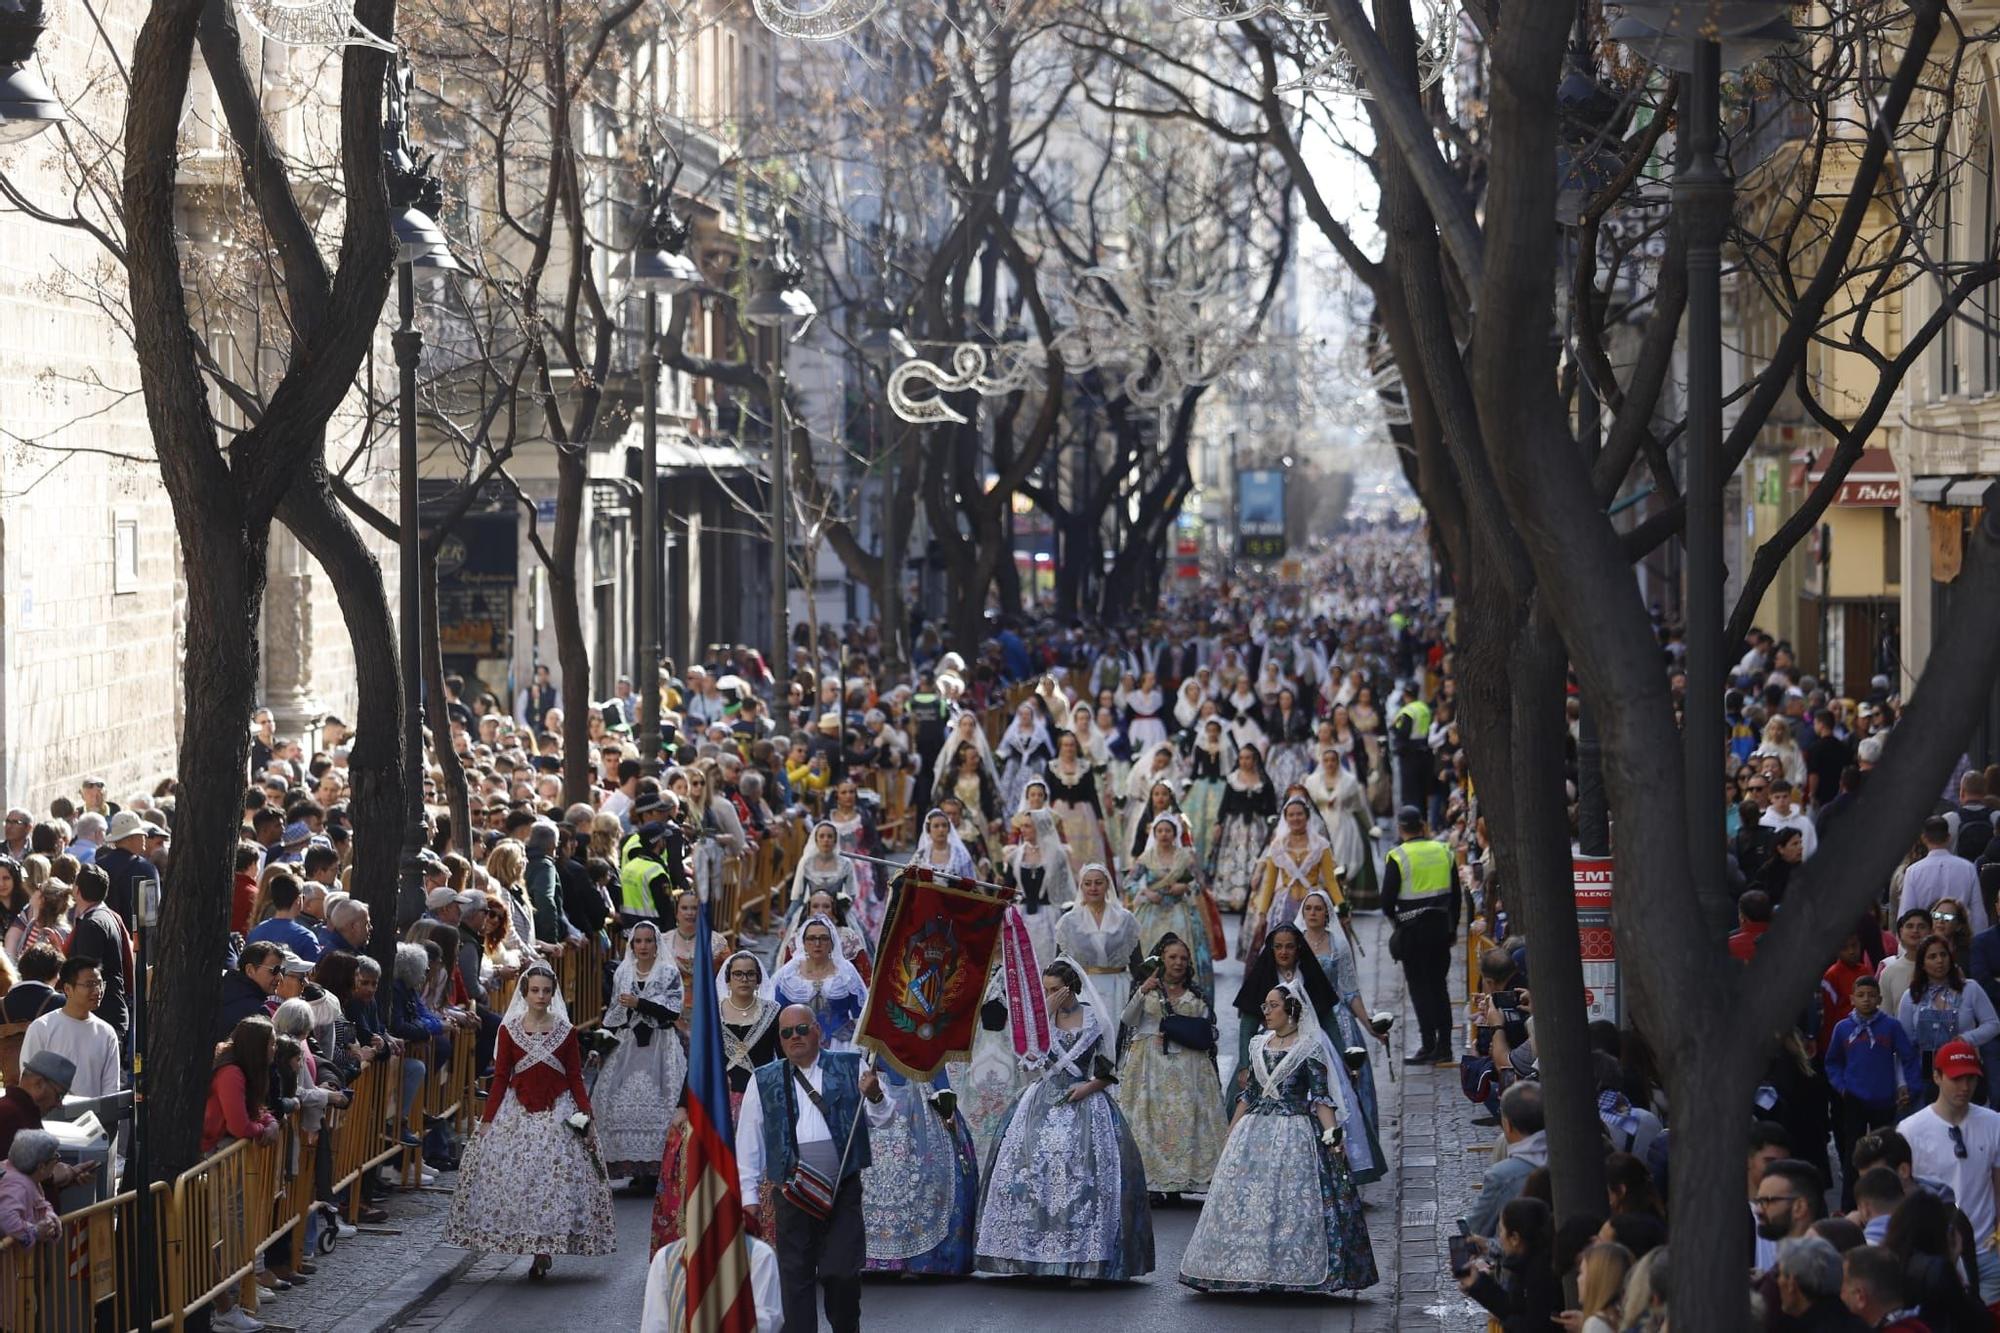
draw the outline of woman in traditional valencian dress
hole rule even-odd
[[[1002,940],[992,968],[968,1060],[949,1066],[950,1083],[959,1095],[959,1109],[971,1131],[977,1163],[987,1162],[1000,1129],[1019,1092],[1029,1079],[1028,1066],[1046,1054],[1049,1040],[1049,1025],[1036,950],[1029,938],[1028,924],[1017,906],[1009,905],[1003,913]]]
[[[1083,755],[1076,733],[1065,732],[1058,740],[1058,753],[1044,774],[1048,791],[1074,865],[1079,866],[1095,862],[1111,865],[1112,853],[1107,833],[1107,821],[1096,775]]]
[[[591,1104],[583,1081],[580,1049],[553,971],[538,962],[523,973],[498,1034],[493,1080],[479,1132],[464,1154],[446,1225],[446,1242],[456,1247],[535,1255],[529,1276],[538,1282],[548,1274],[553,1254],[600,1255],[614,1252],[616,1236],[608,1181],[597,1151],[594,1125],[580,1135],[567,1121],[579,1111],[589,1115]]]
[[[859,973],[864,983],[870,982],[873,974],[872,952],[864,935],[852,921],[852,903],[844,895],[836,896],[826,888],[814,888],[810,895],[800,919],[787,934],[776,958],[776,965],[780,967],[803,954],[802,932],[805,921],[818,917],[833,921],[837,928],[839,952]]]
[[[933,799],[940,805],[954,796],[962,807],[968,820],[977,830],[977,837],[968,837],[967,842],[983,842],[1001,813],[1000,786],[980,751],[970,744],[963,744],[955,751],[952,770],[940,773],[940,782]],[[962,718],[973,716],[961,713]]]
[[[883,850],[873,819],[859,801],[859,787],[852,777],[841,779],[834,789],[834,806],[825,819],[835,828],[840,851],[854,857],[881,858]],[[855,881],[854,900],[857,906],[858,924],[871,942],[878,939],[887,904],[886,886],[875,865],[866,860],[851,860]]]
[[[1245,960],[1257,953],[1271,928],[1292,922],[1308,892],[1319,888],[1338,906],[1345,898],[1329,844],[1319,830],[1312,804],[1304,795],[1293,795],[1285,801],[1281,822],[1258,863],[1257,874],[1239,954]]]
[[[1130,967],[1139,960],[1140,925],[1136,917],[1116,900],[1109,869],[1099,862],[1084,866],[1078,877],[1078,901],[1056,923],[1056,946],[1059,953],[1073,959],[1086,970],[1097,993],[1105,1000],[1114,1023],[1129,997],[1131,982]]]
[[[1055,923],[1076,898],[1076,889],[1068,857],[1055,816],[1049,809],[1023,809],[1014,814],[1011,824],[1015,840],[1007,848],[1001,871],[1003,881],[1016,890],[1016,900],[1039,959],[1055,957]]]
[[[807,900],[815,891],[825,891],[835,898],[845,897],[851,902],[858,902],[857,891],[859,887],[855,862],[841,852],[839,831],[831,821],[822,819],[813,826],[808,847],[795,870],[787,907],[786,923],[789,930],[807,915]]]
[[[698,947],[697,934],[700,912],[700,901],[693,890],[682,891],[675,901],[675,926],[664,938],[666,956],[679,970],[682,994],[691,995],[693,991],[693,968]],[[718,956],[728,948],[722,933],[710,930],[711,956]]]
[[[1384,1172],[1386,1160],[1380,1147],[1379,1110],[1368,1046],[1370,1038],[1387,1044],[1387,1033],[1377,1030],[1360,994],[1360,984],[1353,949],[1330,896],[1317,887],[1308,893],[1294,922],[1304,936],[1307,951],[1330,982],[1337,999],[1327,1034],[1343,1052],[1361,1051],[1358,1067],[1350,1067],[1360,1116],[1375,1169],[1365,1176],[1357,1172],[1357,1183],[1365,1183]]]
[[[776,1020],[781,1006],[758,993],[767,976],[760,960],[746,949],[724,958],[716,979],[732,1123],[756,1068],[779,1057]],[[681,1237],[685,1152],[690,1125],[684,1108],[676,1110],[661,1163],[652,1223],[651,1248],[653,1252]],[[768,1240],[775,1237],[775,1202],[745,1199],[744,1206],[752,1232]]]
[[[836,952],[837,924],[826,917],[809,918],[800,931],[802,954],[778,969],[760,988],[760,993],[782,1006],[796,1004],[811,1009],[819,1026],[825,1048],[838,1051],[853,1051],[855,1030],[866,1001],[867,988],[855,967]]]
[[[627,954],[616,969],[601,1028],[617,1037],[617,1044],[603,1064],[595,1085],[599,1139],[607,1171],[613,1178],[630,1177],[634,1190],[652,1191],[675,1107],[680,1101],[686,1070],[685,1054],[675,1024],[685,1005],[680,971],[662,958],[661,935],[653,921],[639,921],[628,935]]]
[[[1178,936],[1167,935],[1155,947],[1161,968],[1136,987],[1121,1016],[1128,1043],[1119,1072],[1118,1099],[1142,1154],[1148,1189],[1155,1195],[1205,1192],[1224,1137],[1224,1100],[1216,1062],[1216,1015],[1204,993],[1192,984],[1193,952]]]
[[[871,1120],[869,1133],[872,1163],[862,1174],[866,1258],[863,1271],[942,1276],[965,1276],[972,1272],[975,1210],[979,1191],[979,1168],[969,1127],[942,1071],[926,1084],[911,1083],[891,1068],[879,1071],[883,1093],[895,1105],[886,1125]]]
[[[1373,822],[1362,781],[1342,763],[1338,750],[1332,746],[1321,747],[1318,766],[1302,783],[1319,812],[1345,887],[1356,904],[1369,905],[1379,897],[1372,836]]]
[[[1312,766],[1311,745],[1313,731],[1311,717],[1297,702],[1295,690],[1287,685],[1277,691],[1275,700],[1264,707],[1263,719],[1270,743],[1267,766],[1274,788],[1281,792],[1303,779]]]
[[[1013,721],[1003,734],[994,756],[1000,767],[1000,799],[1003,810],[1018,809],[1028,781],[1040,774],[1056,750],[1041,708],[1031,699],[1018,705]]]
[[[1125,826],[1130,832],[1125,849],[1127,857],[1135,859],[1143,853],[1151,839],[1153,821],[1161,817],[1177,817],[1183,813],[1172,782],[1162,780],[1154,782],[1128,805]],[[1135,782],[1139,773],[1135,770]]]
[[[1122,702],[1126,712],[1126,735],[1135,755],[1143,748],[1163,743],[1167,738],[1167,729],[1161,715],[1164,702],[1155,672],[1143,672],[1135,688],[1124,689]]]
[[[932,809],[925,815],[923,838],[913,855],[910,864],[956,878],[977,879],[977,868],[971,853],[947,814],[940,809]]]
[[[1157,800],[1156,790],[1163,787],[1172,803],[1178,785],[1179,767],[1178,758],[1171,743],[1162,741],[1137,755],[1124,787],[1120,823],[1123,836],[1122,852],[1127,858],[1139,855],[1150,836],[1150,819],[1166,808]],[[1171,809],[1178,811],[1178,804],[1171,804]]]
[[[1272,986],[1260,1004],[1265,1030],[1250,1044],[1249,1087],[1239,1103],[1198,1222],[1183,1257],[1180,1278],[1186,1285],[1208,1292],[1334,1293],[1365,1289],[1379,1280],[1360,1200],[1345,1158],[1340,1085],[1334,1076],[1338,1061],[1320,1035],[1310,1006],[1288,987]]]
[[[1256,747],[1247,745],[1238,751],[1236,768],[1226,778],[1219,807],[1218,831],[1212,850],[1209,879],[1220,907],[1240,911],[1248,901],[1253,884],[1254,868],[1278,812],[1276,793],[1262,767],[1262,755]]]
[[[1338,1085],[1343,1129],[1346,1139],[1349,1168],[1360,1182],[1375,1179],[1383,1173],[1384,1163],[1373,1149],[1346,1066],[1325,1036],[1339,1002],[1333,986],[1312,956],[1303,931],[1288,922],[1271,931],[1261,952],[1250,962],[1234,1006],[1240,1015],[1237,1085],[1240,1090],[1250,1085],[1249,1049],[1264,1021],[1262,1000],[1274,986],[1283,986],[1300,994],[1313,1014],[1314,1022],[1328,1046],[1330,1081]]]
[[[1039,1079],[1021,1091],[1002,1128],[986,1173],[979,1214],[976,1266],[981,1272],[1062,1277],[1077,1281],[1126,1281],[1152,1271],[1155,1240],[1142,1160],[1126,1122],[1109,1090],[1116,1081],[1110,1056],[1117,1018],[1107,1014],[1080,966],[1061,958],[1044,968],[1042,982],[1052,1022],[1051,1045]]]
[[[1187,944],[1193,955],[1193,984],[1205,994],[1213,991],[1214,973],[1196,868],[1191,851],[1182,843],[1182,826],[1177,815],[1164,814],[1151,821],[1152,839],[1127,878],[1128,902],[1139,927],[1141,954],[1154,955],[1162,938],[1171,934]]]
[[[1205,866],[1212,866],[1220,810],[1225,788],[1225,775],[1230,765],[1221,719],[1211,714],[1200,719],[1185,756],[1189,779],[1182,801],[1182,809],[1188,820],[1198,861]]]

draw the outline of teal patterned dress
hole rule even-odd
[[[1214,1173],[1206,1201],[1181,1263],[1180,1282],[1203,1292],[1279,1292],[1332,1294],[1374,1286],[1378,1275],[1359,1196],[1341,1151],[1323,1144],[1315,1106],[1334,1106],[1323,1056],[1316,1041],[1286,1068],[1288,1051],[1269,1051],[1267,1034],[1251,1043],[1252,1086],[1245,1092],[1247,1110],[1232,1129]]]
[[[954,1107],[947,1117],[934,1097],[944,1093],[955,1099],[942,1072],[926,1086],[912,1084],[892,1069],[879,1071],[884,1091],[897,1107],[888,1125],[870,1127],[872,1165],[863,1172],[863,1211],[867,1255],[863,1270],[961,1277],[972,1272],[975,1210],[979,1191],[978,1169],[967,1121]]]

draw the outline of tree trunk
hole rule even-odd
[[[590,801],[591,779],[589,763],[590,662],[581,613],[578,571],[582,511],[586,481],[586,461],[580,449],[559,449],[557,507],[554,543],[548,573],[560,669],[563,712],[563,799],[566,805]],[[645,679],[634,682],[634,690],[657,690],[657,663],[645,664]]]
[[[1745,1172],[1751,1119],[1744,1110],[1751,1106],[1763,1043],[1743,1039],[1749,1035],[1722,1030],[1698,1034],[1702,1039],[1691,1044],[1691,1058],[1672,1062],[1665,1073],[1674,1116],[1673,1137],[1682,1149],[1671,1154],[1669,1198],[1672,1210],[1671,1272],[1673,1276],[1671,1306],[1673,1327],[1687,1329],[1749,1329],[1749,1298],[1741,1276],[1749,1262],[1748,1211],[1745,1206]],[[1678,1023],[1693,1016],[1681,1013],[1671,1020]]]
[[[170,1180],[196,1162],[212,1067],[235,856],[249,756],[247,720],[254,706],[259,666],[258,623],[266,574],[268,523],[231,531],[206,525],[207,514],[183,510],[179,493],[174,494],[187,584],[186,680],[201,684],[186,691],[171,860],[162,894],[161,916],[147,948],[154,965],[146,1055],[148,1166],[154,1180]]]
[[[420,607],[424,685],[428,697],[442,702],[445,698],[442,657],[438,588],[437,547],[428,535],[420,544],[422,603]],[[452,740],[449,715],[433,723],[434,744],[442,774],[451,825],[451,839],[448,849],[472,856],[469,792],[464,766]]]
[[[349,634],[357,676],[358,709],[349,761],[351,788],[349,810],[355,828],[350,891],[370,908],[373,931],[369,951],[388,969],[404,916],[413,917],[412,904],[398,904],[400,858],[410,803],[404,784],[403,705],[395,624],[390,613],[379,564],[329,489],[323,460],[316,458],[285,495],[277,514],[330,577]]]

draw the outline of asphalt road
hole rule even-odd
[[[1086,1330],[1177,1328],[1265,1333],[1344,1328],[1390,1328],[1384,1287],[1356,1298],[1221,1297],[1196,1294],[1176,1281],[1180,1255],[1192,1232],[1199,1208],[1191,1203],[1155,1210],[1157,1271],[1133,1284],[1072,1289],[1066,1283],[978,1277],[960,1280],[865,1279],[862,1303],[864,1329],[905,1333],[999,1333],[1027,1328]],[[615,1255],[592,1259],[559,1258],[545,1283],[527,1281],[528,1261],[490,1257],[403,1327],[432,1333],[504,1333],[577,1329],[636,1330],[643,1305],[651,1201],[622,1197],[616,1202],[620,1247]]]

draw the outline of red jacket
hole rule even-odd
[[[482,1119],[490,1123],[500,1108],[510,1087],[524,1111],[545,1112],[553,1108],[562,1092],[569,1091],[579,1111],[589,1114],[592,1109],[583,1081],[580,1049],[574,1030],[566,1032],[556,1053],[563,1067],[559,1071],[542,1061],[516,1069],[522,1051],[507,1028],[502,1026],[498,1034],[493,1080]]]
[[[253,1119],[247,1105],[244,1071],[239,1065],[229,1064],[214,1070],[205,1111],[200,1151],[205,1155],[213,1151],[224,1136],[240,1139],[254,1138],[276,1122],[269,1109],[260,1110]]]
[[[230,923],[230,931],[239,934],[247,934],[251,926],[250,915],[255,903],[258,887],[257,877],[247,872],[239,872],[235,875],[233,884]]]
[[[1852,986],[1858,977],[1874,975],[1874,971],[1865,958],[1852,965],[1836,961],[1823,975],[1820,997],[1822,1012],[1819,1038],[1816,1043],[1819,1053],[1824,1054],[1825,1044],[1830,1037],[1835,1025],[1852,1012]]]
[[[1770,923],[1749,922],[1728,937],[1727,946],[1731,955],[1739,961],[1747,964],[1755,955],[1761,935],[1770,928]]]

